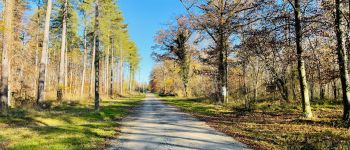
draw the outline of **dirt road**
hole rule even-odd
[[[208,126],[203,122],[196,119],[172,106],[167,105],[163,101],[159,100],[151,94],[148,94],[145,100],[137,110],[135,114],[125,119],[121,131],[122,132],[118,139],[112,141],[111,143],[112,147],[109,149],[116,150],[169,150],[192,149],[215,150],[223,150],[248,149],[245,145],[236,141],[230,137]]]

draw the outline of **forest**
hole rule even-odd
[[[0,2],[1,6],[0,32],[1,36],[1,80],[0,95],[1,99],[0,108],[0,149],[74,149],[99,148],[103,147],[107,137],[114,137],[114,128],[117,123],[114,118],[125,116],[132,105],[136,105],[142,96],[136,93],[137,84],[135,78],[141,59],[137,45],[130,37],[127,24],[124,19],[123,14],[114,0],[5,0]],[[139,98],[122,98],[117,101],[110,101],[119,97],[127,97],[131,95],[139,95]]]
[[[184,97],[189,100],[177,100],[169,98],[171,103],[211,124],[215,128],[247,143],[258,149],[349,149],[349,133],[348,129],[350,121],[349,59],[350,51],[350,1],[346,0],[248,0],[244,1],[228,0],[179,0],[186,11],[159,30],[154,38],[156,42],[152,56],[158,62],[152,72],[150,84],[151,90],[163,96],[175,96]]]
[[[130,94],[135,88],[135,74],[138,68],[140,58],[136,44],[130,39],[128,31],[128,26],[124,21],[122,12],[118,8],[115,1],[111,0],[98,1],[88,0],[81,1],[77,0],[66,0],[50,1],[34,0],[30,1],[24,0],[5,0],[3,5],[4,9],[2,14],[3,18],[1,26],[2,32],[2,49],[1,102],[1,109],[4,114],[11,107],[21,107],[21,105],[36,104],[40,107],[48,107],[48,100],[78,99],[91,97],[95,97],[96,105],[96,110],[98,110],[99,95],[106,96],[120,96]],[[129,77],[125,78],[126,71]]]
[[[156,22],[162,25],[152,37],[153,46],[148,49],[139,49],[140,43],[131,38],[130,28],[119,5],[119,0],[2,0],[0,4],[1,15],[0,20],[1,73],[0,92],[0,149],[201,149],[350,149],[350,80],[349,76],[350,60],[350,0],[175,0],[179,5],[174,7],[175,14],[164,23]],[[156,62],[151,71],[148,84],[142,84],[137,79],[137,75],[145,64],[140,63],[143,57],[151,57]],[[149,9],[159,9],[155,0],[141,1],[127,1],[132,4],[155,5]],[[139,22],[138,28],[148,28],[147,24]],[[152,53],[151,56],[143,56],[146,51]],[[143,16],[141,12],[139,18],[159,16]]]
[[[159,31],[155,37],[156,44],[154,48],[153,58],[159,62],[152,72],[151,89],[164,95],[174,95],[188,97],[207,97],[218,103],[228,103],[234,101],[245,101],[246,105],[251,105],[260,99],[267,98],[279,99],[289,103],[299,101],[306,119],[313,117],[311,102],[339,101],[344,105],[343,121],[349,121],[350,115],[349,66],[348,58],[350,25],[349,18],[349,1],[330,1],[326,0],[290,1],[245,1],[239,2],[226,0],[208,1],[201,1],[181,0],[188,13],[178,17],[167,26]]]

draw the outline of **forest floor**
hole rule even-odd
[[[109,139],[115,138],[117,131],[120,126],[121,119],[131,113],[132,108],[140,103],[144,96],[138,96],[140,97],[124,98],[113,100],[103,100],[101,103],[101,107],[100,112],[96,113],[94,112],[92,102],[88,103],[89,102],[72,102],[59,105],[49,110],[36,110],[32,109],[12,110],[9,117],[0,117],[0,149],[72,149],[104,149],[108,143]]]
[[[230,103],[223,106],[210,103],[206,98],[197,98],[189,99],[170,97],[162,97],[166,102],[179,108],[205,122],[210,126],[233,137],[235,139],[250,146],[252,149],[350,149],[350,129],[341,121],[342,109],[341,105],[325,103],[323,104],[313,104],[313,112],[315,117],[311,119],[303,119],[301,111],[298,103],[285,102],[281,101],[261,100],[256,103],[248,109],[243,105],[239,105],[235,103]]]

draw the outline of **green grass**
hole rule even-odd
[[[32,109],[22,110],[12,110],[10,117],[0,117],[0,149],[48,149],[52,150],[59,149],[104,149],[109,139],[115,138],[121,119],[130,113],[130,109],[137,105],[143,97],[134,97],[132,98],[124,98],[116,100],[102,100],[100,112],[96,113],[94,112],[92,102],[83,104],[63,104],[48,110],[37,111]]]
[[[206,121],[208,125],[235,138],[237,140],[248,145],[254,149],[350,149],[350,132],[346,125],[341,121],[342,109],[341,105],[328,103],[322,104],[313,103],[313,111],[316,118],[310,119],[304,119],[298,103],[280,101],[264,100],[259,101],[252,105],[248,109],[243,104],[239,102],[222,105],[211,104],[206,98],[189,99],[169,97],[162,97],[166,102],[179,108],[186,112],[190,113],[201,120]]]

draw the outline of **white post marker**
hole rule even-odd
[[[223,86],[222,89],[223,89],[222,94],[225,98],[227,95],[227,90],[226,86]]]

